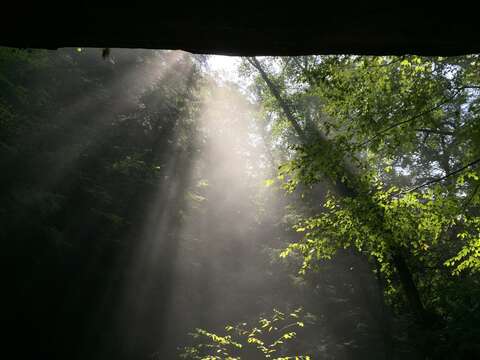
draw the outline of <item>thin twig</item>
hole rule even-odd
[[[360,146],[364,146],[376,139],[381,135],[397,127],[413,121],[439,108],[447,103],[456,97],[464,87],[456,89],[458,90],[451,96],[445,99],[434,106],[420,113],[413,116],[408,119],[392,125],[382,130],[369,139],[358,145]]]
[[[412,192],[424,187],[435,183],[440,182],[451,176],[452,176],[461,172],[480,163],[480,158],[479,158],[462,167],[455,170],[439,178],[434,179],[426,182],[420,185],[410,189],[404,192],[407,193]]]

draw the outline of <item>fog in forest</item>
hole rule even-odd
[[[463,245],[448,243],[447,234],[475,229],[478,204],[476,169],[461,158],[461,152],[475,158],[478,126],[471,125],[476,117],[478,89],[472,86],[457,103],[447,103],[467,87],[461,84],[433,105],[411,97],[417,79],[429,79],[431,95],[462,72],[469,59],[446,65],[441,60],[410,59],[410,67],[423,65],[423,73],[407,84],[409,67],[394,69],[391,74],[362,73],[341,57],[255,58],[249,59],[194,55],[185,52],[111,49],[105,58],[100,49],[21,50],[2,48],[0,54],[0,177],[2,261],[6,267],[2,309],[14,358],[59,359],[288,359],[420,359],[443,358],[434,349],[439,338],[461,359],[477,353],[478,328],[467,320],[478,304],[478,278],[474,271],[462,281],[442,264],[457,255]],[[461,186],[451,190],[437,189],[431,204],[427,195],[394,208],[401,197],[386,189],[391,185],[409,190],[468,164],[463,184],[440,182],[441,186]],[[396,133],[362,149],[350,147],[386,133],[402,101],[411,101],[404,118],[436,106],[414,136]],[[333,206],[332,194],[354,200]],[[377,95],[393,89],[409,99]],[[362,218],[376,204],[386,212]],[[436,66],[447,69],[436,79],[428,72]],[[386,59],[380,70],[407,60]],[[363,80],[371,90],[348,85]],[[365,190],[367,181],[383,196]],[[474,73],[465,75],[471,85],[478,80]],[[288,254],[283,253],[290,244],[300,244]],[[384,85],[398,75],[400,83]],[[440,198],[445,202],[439,208],[432,203]],[[459,236],[474,247],[468,234]],[[406,224],[390,225],[396,220],[407,219]],[[380,242],[379,227],[388,239]],[[348,176],[360,178],[349,183]]]

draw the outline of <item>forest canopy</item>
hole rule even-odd
[[[0,231],[6,288],[2,308],[8,325],[11,350],[20,358],[129,359],[472,359],[480,356],[480,216],[480,59],[478,55],[448,57],[323,55],[319,56],[238,58],[228,78],[212,69],[212,57],[178,51],[108,50],[71,48],[54,51],[0,48]]]

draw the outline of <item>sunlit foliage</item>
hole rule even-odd
[[[299,308],[290,313],[284,313],[278,310],[274,309],[270,316],[260,317],[254,325],[250,326],[246,323],[241,323],[234,326],[228,325],[224,327],[225,335],[220,335],[201,329],[197,329],[191,335],[197,344],[184,348],[180,358],[193,359],[207,360],[222,359],[236,360],[261,357],[265,359],[280,360],[311,360],[311,357],[307,355],[288,355],[290,343],[294,340],[297,335],[296,329],[302,329],[305,325],[304,315],[301,308]]]
[[[451,341],[450,349],[460,342],[466,353],[471,350],[471,337],[479,334],[459,313],[477,307],[479,258],[478,196],[480,127],[479,123],[480,85],[478,55],[448,58],[409,56],[395,57],[319,56],[262,60],[272,83],[258,88],[257,93],[271,117],[289,121],[282,132],[292,132],[292,120],[301,125],[301,143],[290,146],[291,156],[279,169],[278,179],[287,191],[307,194],[319,184],[329,180],[331,192],[324,201],[312,208],[313,216],[307,216],[294,227],[303,235],[302,240],[292,243],[281,254],[282,258],[295,252],[301,254],[303,262],[300,272],[305,275],[309,269],[318,269],[325,260],[333,259],[341,249],[354,248],[357,253],[367,257],[383,283],[387,298],[398,314],[414,312],[421,326],[434,327],[438,337],[449,338],[452,327],[463,327],[466,334]],[[281,93],[281,99],[271,88]]]

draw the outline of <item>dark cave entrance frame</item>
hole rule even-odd
[[[480,52],[480,29],[477,25],[477,13],[471,9],[459,7],[433,7],[428,4],[401,6],[388,5],[376,6],[372,3],[314,5],[300,2],[287,8],[283,5],[270,6],[254,4],[236,3],[213,7],[213,5],[169,5],[153,7],[118,7],[86,8],[78,6],[74,3],[67,7],[50,8],[43,6],[4,9],[0,30],[0,46],[54,49],[64,47],[178,49],[195,53],[246,56],[288,56],[318,54],[396,55],[407,54],[451,56]]]

